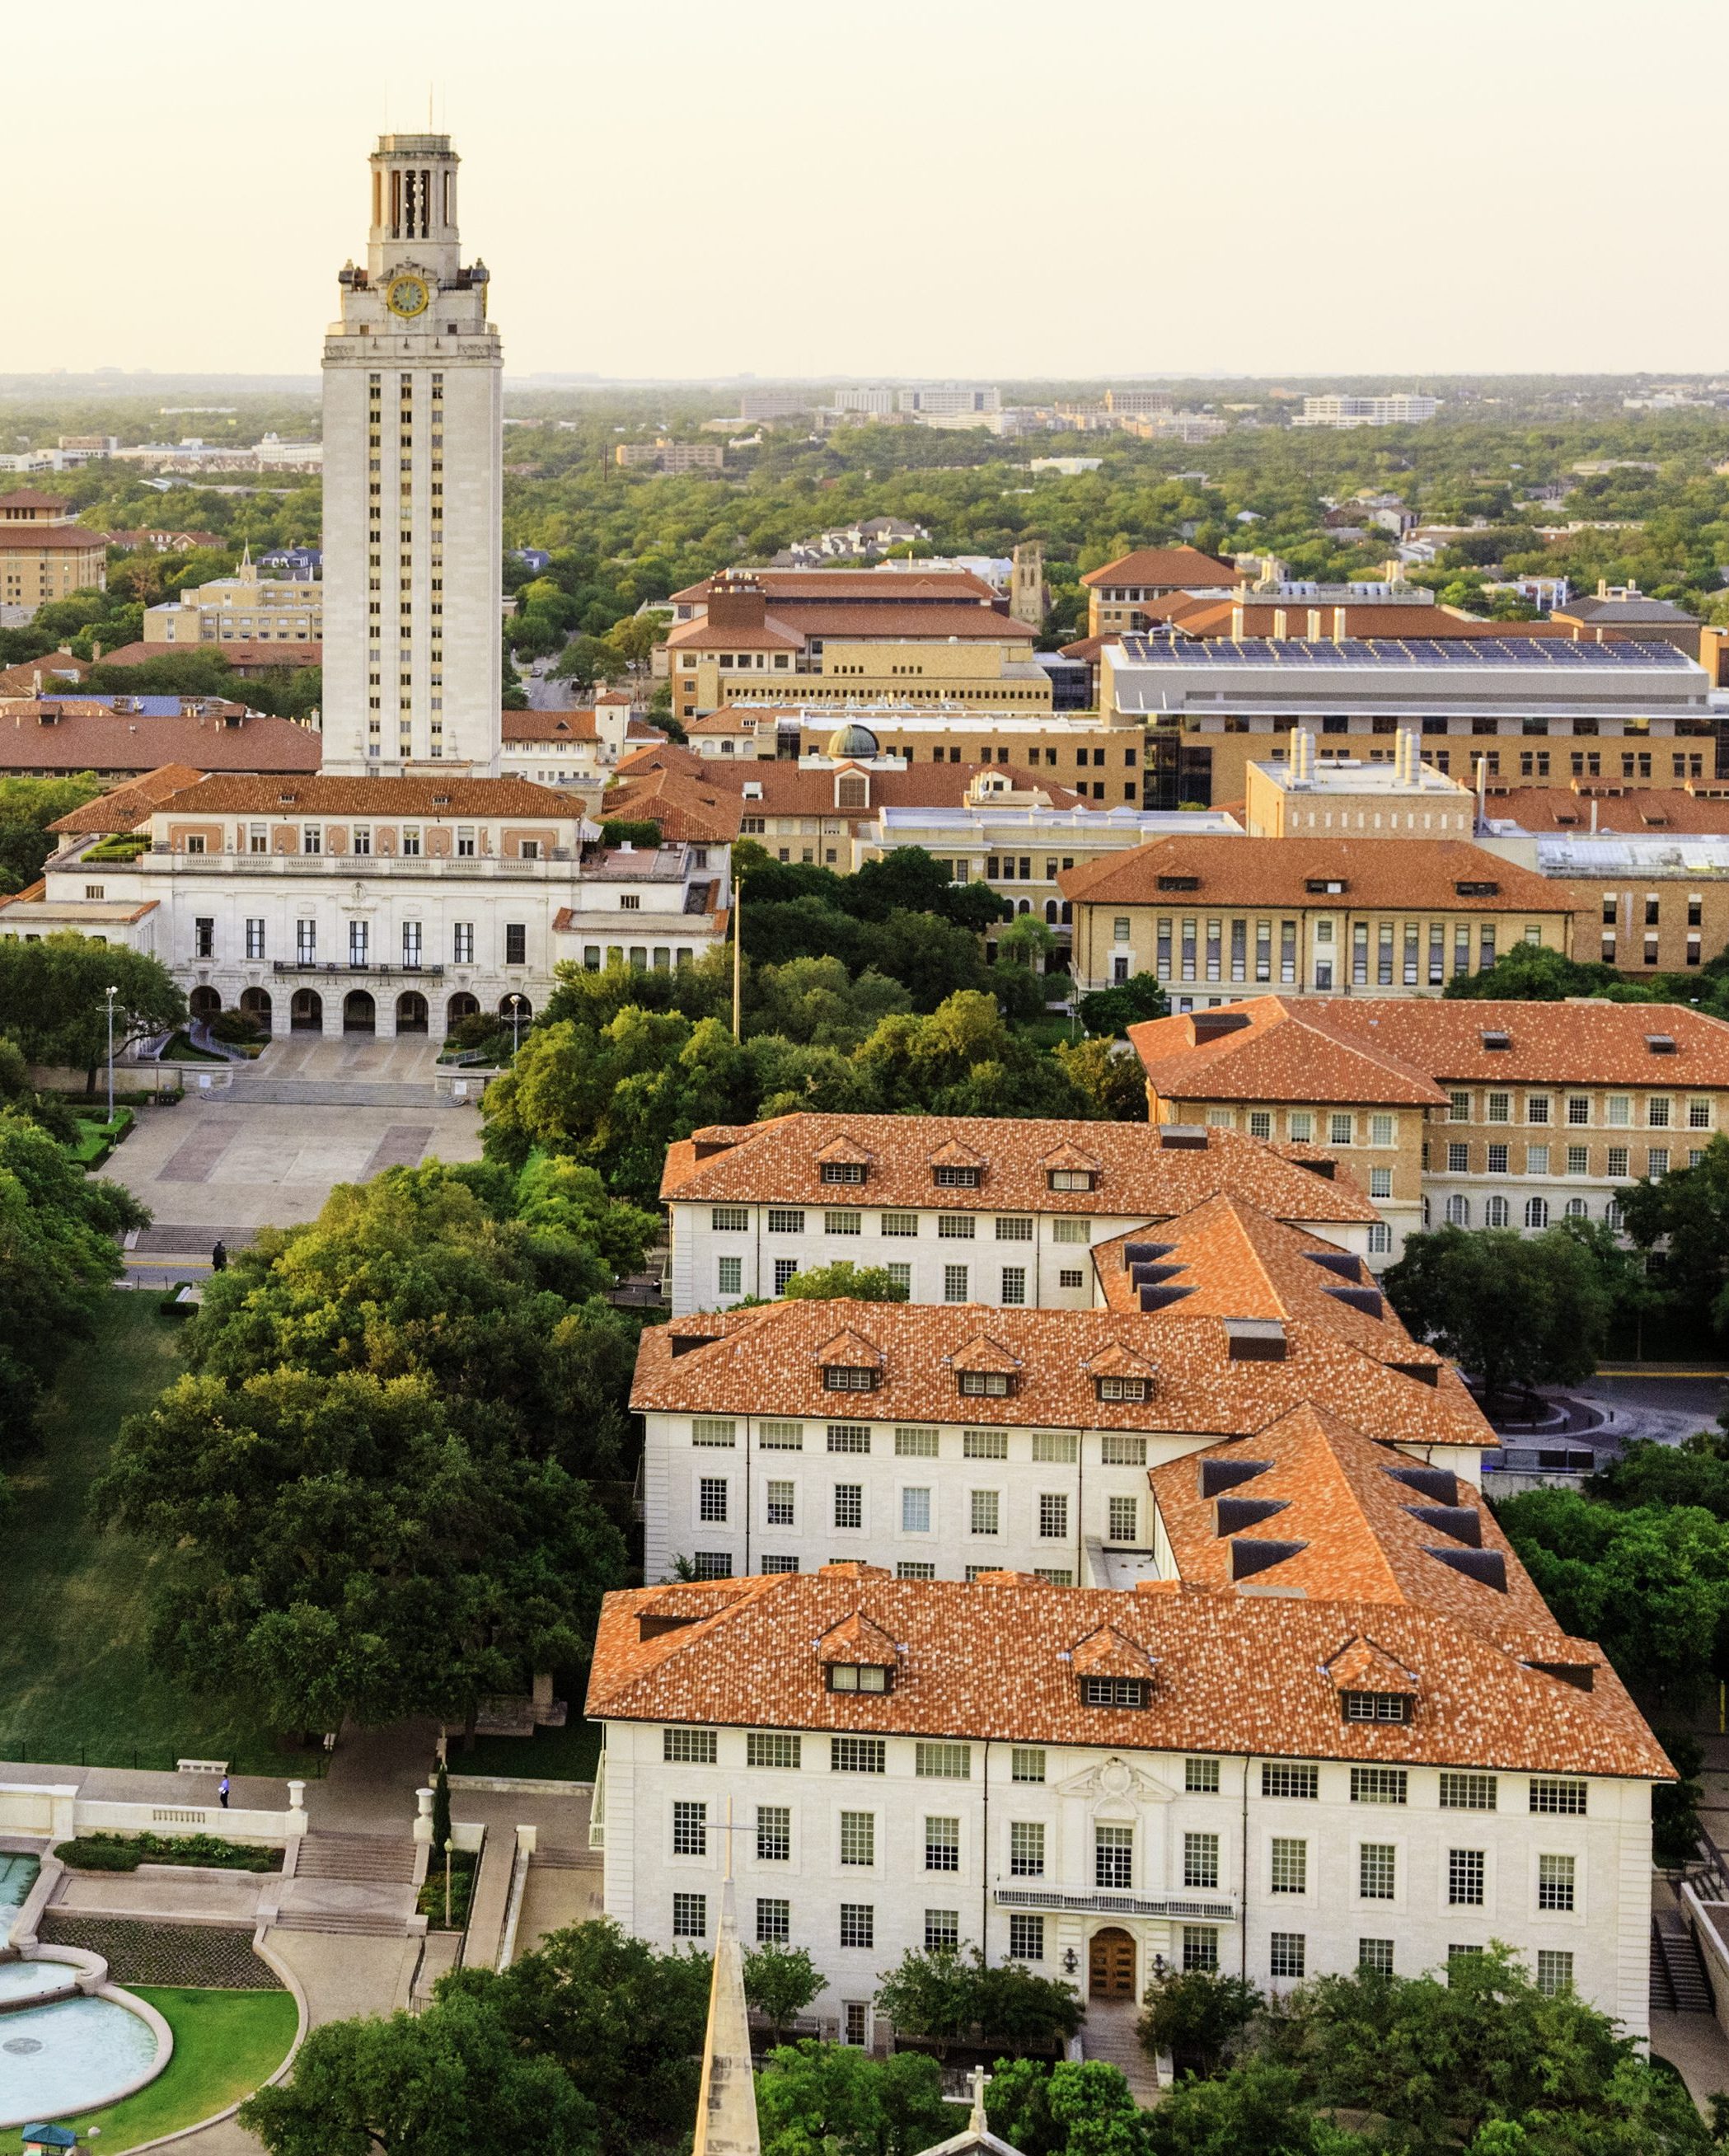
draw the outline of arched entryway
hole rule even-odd
[[[223,1008],[219,993],[208,986],[202,985],[191,989],[188,999],[190,1015],[195,1021],[208,1022],[219,1015]]]
[[[345,998],[343,1009],[343,1029],[345,1033],[373,1034],[376,1030],[376,1005],[372,993],[361,989],[349,991]]]
[[[261,1031],[269,1032],[272,1027],[273,1009],[272,998],[269,992],[259,987],[249,987],[242,991],[239,999],[239,1009]]]
[[[449,996],[447,1004],[446,1020],[447,1030],[454,1030],[461,1021],[478,1015],[480,1007],[477,998],[469,992],[459,992]]]
[[[428,1006],[425,996],[416,991],[405,991],[398,997],[396,1009],[396,1029],[398,1034],[426,1034],[428,1030]]]
[[[295,991],[291,996],[290,1019],[290,1030],[321,1033],[323,1023],[321,997],[317,991],[303,988]]]
[[[1094,1933],[1089,1943],[1089,1995],[1095,1999],[1135,1999],[1136,1952],[1133,1937],[1119,1927],[1106,1927]]]

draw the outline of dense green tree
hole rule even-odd
[[[557,2062],[516,2046],[497,2019],[467,1999],[440,1999],[427,2013],[330,2022],[309,2031],[285,2081],[259,2091],[244,2106],[240,2123],[274,2156],[476,2156],[479,2151],[533,2148],[543,2156],[595,2156],[599,2148],[593,2110]]]
[[[101,1298],[123,1267],[115,1240],[124,1229],[147,1224],[151,1215],[122,1185],[85,1177],[60,1144],[32,1117],[8,1106],[0,1111],[0,1274],[7,1286],[0,1303],[0,1460],[15,1460],[33,1447],[39,1437],[38,1414],[46,1388],[72,1344],[88,1335]]]
[[[498,2020],[520,2051],[553,2061],[594,2111],[601,2156],[642,2156],[644,2150],[683,2144],[695,2116],[711,1981],[711,1960],[699,1951],[662,1953],[608,1919],[597,1919],[552,1934],[502,1972],[464,1969],[440,1981],[439,2003],[468,1999]]]
[[[976,932],[1013,916],[1010,904],[983,882],[957,883],[952,879],[947,868],[920,846],[900,846],[861,865],[849,877],[837,880],[836,902],[861,920],[884,921],[894,911],[929,913]]]
[[[801,957],[778,966],[752,966],[744,998],[746,1039],[765,1034],[796,1044],[851,1050],[863,1040],[882,1018],[911,1009],[911,998],[900,983],[868,968],[854,979],[839,958],[830,956]]]
[[[1675,1507],[1701,1508],[1729,1523],[1729,1450],[1722,1431],[1696,1433],[1677,1447],[1652,1440],[1635,1440],[1589,1480],[1585,1487],[1589,1496],[1623,1508]]]
[[[1075,1987],[1059,1979],[1039,1977],[1023,1963],[990,1964],[978,1949],[909,1950],[880,1981],[876,2003],[900,2031],[935,2042],[941,2050],[977,2035],[1011,2052],[1048,2050],[1075,2033],[1083,2015]]]
[[[1101,2061],[1050,2064],[1041,2060],[998,2061],[986,2087],[986,2110],[989,2128],[1024,2156],[1147,2156],[1147,2123],[1120,2068]]]
[[[1130,1025],[1166,1016],[1169,1007],[1165,993],[1156,975],[1144,973],[1131,976],[1126,983],[1091,992],[1081,998],[1077,1008],[1082,1024],[1089,1034],[1122,1038]]]
[[[63,1143],[76,1141],[79,1122],[70,1106],[59,1096],[38,1091],[32,1083],[29,1065],[15,1042],[0,1034],[0,1105],[34,1123]]]
[[[795,1273],[782,1292],[787,1300],[827,1300],[844,1298],[880,1302],[906,1302],[909,1298],[908,1290],[893,1281],[885,1267],[861,1266],[849,1260],[839,1260],[829,1265]]]
[[[973,992],[953,994],[929,1016],[900,1016],[884,1019],[859,1050],[855,1060],[875,1084],[881,1107],[894,1111],[954,1115],[1030,1116],[1085,1116],[1092,1106],[1068,1081],[1060,1067],[1006,1026],[992,998]]]
[[[1619,1193],[1626,1231],[1642,1250],[1662,1245],[1661,1284],[1667,1305],[1681,1323],[1706,1330],[1720,1341],[1729,1339],[1729,1138],[1719,1134],[1709,1142],[1699,1166],[1676,1168],[1658,1179],[1644,1178]]]
[[[1316,2112],[1299,2074],[1268,2059],[1254,2056],[1218,2079],[1186,2079],[1163,2097],[1147,2120],[1147,2156],[1367,2156],[1384,2144],[1342,2128]]]
[[[455,1426],[459,1418],[426,1376],[321,1375],[282,1368],[227,1387],[213,1377],[185,1376],[146,1413],[128,1419],[91,1501],[107,1521],[173,1558],[156,1578],[150,1648],[156,1665],[200,1691],[248,1701],[282,1731],[306,1732],[428,1713],[471,1726],[483,1695],[525,1691],[534,1672],[570,1667],[587,1659],[602,1595],[624,1577],[624,1544],[585,1488],[555,1462],[469,1441]]]
[[[808,1949],[767,1943],[743,1951],[743,1979],[747,2005],[767,2016],[778,2043],[798,2015],[819,1995],[829,1979],[816,1968]]]
[[[15,892],[37,879],[49,853],[59,842],[49,833],[48,825],[98,796],[104,788],[92,773],[68,778],[0,778],[0,892]]]
[[[911,2053],[895,2054],[880,2061],[848,2046],[808,2041],[770,2051],[757,2082],[757,2107],[764,2156],[914,2156],[949,2137],[962,2118],[942,2101],[940,2070],[934,2060]]]
[[[116,1057],[133,1044],[185,1023],[186,998],[165,968],[153,958],[126,947],[66,932],[47,936],[38,942],[0,939],[0,1033],[11,1037],[33,1065],[84,1070],[93,1091],[97,1070],[105,1062],[109,1039],[107,988],[115,987],[112,1045]]]
[[[1511,1229],[1467,1231],[1448,1225],[1408,1238],[1402,1257],[1383,1275],[1383,1286],[1393,1306],[1416,1337],[1431,1342],[1480,1378],[1490,1398],[1537,1383],[1578,1381],[1591,1374],[1612,1313],[1613,1296],[1590,1246],[1561,1229],[1528,1238]]]
[[[1052,1051],[1058,1068],[1086,1103],[1090,1114],[1101,1120],[1144,1122],[1148,1119],[1148,1103],[1142,1066],[1131,1053],[1117,1051],[1108,1037],[1100,1036],[1076,1042],[1059,1042]]]
[[[1448,998],[1504,1000],[1562,1001],[1569,998],[1596,996],[1620,980],[1614,968],[1596,962],[1582,962],[1547,947],[1520,942],[1501,952],[1492,967],[1480,973],[1455,974],[1443,991]]]
[[[1142,2048],[1154,2055],[1165,2051],[1178,2056],[1180,2064],[1198,2063],[1200,2071],[1213,2073],[1264,2004],[1255,1985],[1240,1977],[1199,1969],[1189,1971],[1171,1970],[1147,1990],[1138,2032]]]

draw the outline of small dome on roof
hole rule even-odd
[[[854,721],[839,727],[829,738],[826,752],[830,757],[873,758],[880,753],[878,739],[868,727]]]

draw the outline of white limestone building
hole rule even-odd
[[[458,225],[457,157],[446,135],[382,135],[371,161],[371,219],[365,266],[343,268],[340,317],[329,326],[324,347],[324,728],[329,771],[400,773],[440,762],[485,776],[497,769],[501,684],[502,350],[497,329],[487,318],[488,274],[480,259],[462,265]]]

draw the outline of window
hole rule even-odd
[[[827,1450],[832,1454],[868,1455],[871,1450],[871,1430],[870,1425],[849,1423],[835,1423],[827,1425],[826,1436]]]
[[[1374,1147],[1388,1147],[1395,1142],[1395,1119],[1390,1115],[1376,1114],[1369,1117],[1370,1131],[1369,1143]]]
[[[706,1855],[706,1805],[705,1802],[677,1801],[673,1804],[673,1854],[677,1855],[702,1856]]]
[[[1270,1879],[1270,1892],[1275,1894],[1304,1894],[1306,1891],[1307,1844],[1305,1840],[1275,1836],[1271,1843]]]
[[[717,1293],[722,1296],[742,1294],[742,1258],[736,1256],[721,1256],[717,1261],[716,1277]]]
[[[1305,1934],[1285,1932],[1273,1932],[1270,1940],[1270,1974],[1275,1978],[1301,1979],[1306,1975],[1306,1941]]]
[[[767,1482],[766,1495],[766,1523],[770,1526],[793,1526],[794,1522],[795,1501],[795,1486],[791,1481],[774,1480]]]
[[[262,959],[265,955],[265,923],[264,919],[248,917],[244,925],[244,947],[246,957],[249,959]]]
[[[904,1580],[934,1580],[937,1576],[935,1563],[924,1561],[897,1560],[896,1578]]]
[[[1045,1872],[1045,1829],[1043,1823],[1016,1821],[1010,1825],[1010,1873],[1013,1876],[1043,1877]]]
[[[1670,1163],[1670,1149],[1665,1147],[1650,1147],[1647,1154],[1647,1173],[1653,1178],[1658,1178],[1668,1174]]]
[[[1045,1753],[1043,1748],[1014,1747],[1011,1755],[1011,1782],[1043,1784],[1045,1780]]]
[[[1264,1763],[1262,1769],[1262,1798],[1280,1798],[1312,1800],[1318,1799],[1318,1767],[1313,1764]]]
[[[1147,1440],[1144,1437],[1106,1433],[1101,1439],[1101,1464],[1142,1466],[1147,1465]]]
[[[824,1390],[839,1393],[862,1393],[874,1391],[879,1383],[880,1373],[877,1368],[841,1365],[824,1365],[823,1372]]]
[[[976,1188],[981,1185],[982,1170],[977,1164],[936,1164],[933,1169],[933,1182],[936,1187],[947,1188]]]
[[[1537,1906],[1540,1910],[1573,1912],[1575,1907],[1576,1859],[1570,1854],[1540,1854],[1538,1861]]]
[[[1311,1142],[1313,1127],[1313,1116],[1309,1111],[1292,1111],[1288,1117],[1289,1135],[1292,1142],[1306,1143]]]
[[[756,1940],[760,1944],[768,1943],[784,1944],[790,1939],[790,1903],[786,1898],[759,1897],[756,1904]]]
[[[1446,1149],[1447,1172],[1453,1173],[1465,1173],[1470,1172],[1470,1147],[1468,1143],[1460,1142],[1449,1142]]]
[[[669,1763],[715,1764],[717,1759],[717,1732],[712,1729],[669,1727],[663,1730],[663,1760]]]
[[[1529,1809],[1534,1814],[1583,1815],[1587,1813],[1587,1784],[1584,1781],[1548,1778],[1532,1778],[1530,1784]]]
[[[1448,1855],[1448,1902],[1454,1906],[1481,1906],[1485,1899],[1485,1856],[1481,1850],[1451,1849]]]
[[[1220,1788],[1220,1763],[1217,1758],[1190,1758],[1185,1760],[1185,1790],[1190,1794],[1217,1794]]]
[[[747,1767],[798,1769],[800,1764],[802,1741],[798,1735],[777,1732],[750,1732],[747,1737]]]
[[[855,1162],[825,1162],[820,1164],[819,1182],[830,1185],[855,1185],[864,1183],[866,1178],[865,1164]]]
[[[880,1217],[880,1231],[885,1237],[914,1238],[918,1235],[918,1214],[914,1212],[884,1212]]]
[[[1032,1458],[1036,1462],[1075,1464],[1078,1459],[1079,1440],[1075,1435],[1065,1433],[1035,1433],[1032,1439]]]
[[[1095,1887],[1101,1889],[1128,1890],[1133,1885],[1133,1827],[1099,1824],[1095,1826]]]
[[[1184,1925],[1182,1928],[1182,1966],[1184,1971],[1200,1970],[1215,1974],[1219,1967],[1219,1934],[1216,1926]]]
[[[1052,1224],[1052,1239],[1054,1243],[1086,1245],[1090,1242],[1090,1220],[1065,1216],[1055,1219]]]
[[[1444,1216],[1448,1224],[1461,1227],[1469,1227],[1470,1217],[1470,1200],[1463,1195],[1455,1194],[1446,1200]]]
[[[1509,1224],[1511,1212],[1509,1201],[1501,1196],[1492,1196],[1486,1200],[1485,1205],[1485,1225],[1490,1227],[1505,1227]]]
[[[1393,1900],[1396,1896],[1397,1851],[1395,1844],[1365,1843],[1359,1847],[1359,1898]]]
[[[878,1738],[838,1737],[831,1738],[831,1771],[880,1774],[886,1773],[885,1740]]]
[[[1447,1949],[1448,1967],[1449,1981],[1451,1969],[1455,1963],[1481,1960],[1485,1949],[1479,1944],[1449,1943]]]
[[[843,1866],[867,1867],[875,1866],[875,1815],[870,1812],[843,1810],[839,1816],[839,1862]]]
[[[938,1431],[933,1427],[906,1426],[897,1428],[895,1432],[895,1450],[897,1456],[935,1457],[938,1455]]]
[[[924,1923],[924,1946],[927,1953],[956,1949],[959,1943],[958,1912],[954,1910],[926,1909]]]
[[[1588,1148],[1583,1146],[1570,1146],[1566,1148],[1566,1173],[1569,1176],[1583,1176],[1588,1173]]]
[[[915,1771],[917,1778],[970,1779],[971,1748],[969,1744],[921,1741],[916,1745]]]
[[[520,923],[506,923],[505,932],[505,944],[504,963],[507,965],[520,966],[526,963],[526,925]]]
[[[758,1425],[758,1443],[760,1450],[803,1450],[803,1423],[781,1420],[765,1420]]]
[[[972,1430],[963,1432],[963,1458],[1005,1460],[1008,1457],[1007,1433],[1003,1431]]]
[[[1350,1797],[1352,1803],[1405,1804],[1408,1794],[1408,1776],[1406,1769],[1396,1768],[1353,1766],[1351,1770]]]
[[[938,1240],[974,1240],[976,1234],[976,1221],[973,1215],[963,1214],[940,1214],[937,1217]]]
[[[1111,1498],[1108,1502],[1108,1530],[1110,1541],[1115,1544],[1132,1546],[1138,1541],[1138,1500],[1132,1496]]]
[[[1547,1144],[1532,1144],[1526,1147],[1526,1171],[1527,1174],[1543,1175],[1549,1173],[1551,1149]]]
[[[1082,1704],[1090,1707],[1140,1709],[1146,1704],[1146,1684],[1143,1679],[1088,1676],[1081,1679]]]
[[[1349,1145],[1352,1142],[1353,1127],[1353,1117],[1348,1113],[1333,1113],[1328,1117],[1329,1132],[1328,1142],[1334,1145]]]
[[[1486,1097],[1486,1121],[1494,1123],[1506,1123],[1511,1121],[1511,1094],[1505,1092],[1490,1092]]]
[[[1711,1103],[1709,1099],[1692,1099],[1687,1102],[1686,1119],[1687,1127],[1693,1130],[1709,1129],[1712,1124]]]
[[[862,1214],[857,1211],[826,1211],[823,1217],[825,1234],[834,1236],[857,1236],[862,1234]]]
[[[1393,1974],[1393,1958],[1394,1942],[1388,1938],[1362,1938],[1358,1943],[1357,1967],[1360,1972],[1372,1972],[1389,1975]]]
[[[1102,1402],[1136,1403],[1144,1401],[1147,1396],[1147,1381],[1145,1378],[1103,1375],[1095,1379],[1096,1396]]]
[[[209,958],[214,956],[214,918],[211,916],[197,916],[194,921],[194,957],[200,958]]]
[[[839,1912],[839,1943],[843,1948],[870,1948],[874,1947],[874,1906],[843,1902]]]
[[[1069,1502],[1067,1495],[1060,1493],[1042,1493],[1039,1498],[1039,1535],[1041,1539],[1062,1539],[1068,1534]]]
[[[693,1552],[692,1561],[695,1577],[700,1580],[726,1578],[731,1577],[731,1559],[729,1553],[699,1550]]]
[[[1486,1163],[1488,1172],[1493,1175],[1506,1175],[1509,1170],[1509,1147],[1504,1143],[1491,1143],[1486,1148]]]
[[[943,1301],[949,1304],[965,1304],[968,1299],[968,1267],[964,1265],[949,1265],[943,1267]]]
[[[974,1535],[996,1536],[1000,1532],[1000,1493],[995,1491],[974,1491],[969,1493],[969,1532]]]
[[[727,1502],[728,1485],[724,1478],[703,1477],[699,1483],[699,1520],[704,1523],[726,1523],[727,1517]]]
[[[675,1938],[706,1938],[706,1897],[700,1893],[675,1893],[672,1898],[673,1907],[672,1933]]]
[[[719,1233],[747,1232],[750,1226],[749,1208],[743,1206],[714,1206],[711,1211],[711,1230]]]
[[[1493,1811],[1496,1809],[1498,1782],[1495,1774],[1456,1771],[1442,1771],[1439,1779],[1439,1802],[1441,1809]]]
[[[802,1208],[769,1208],[767,1216],[767,1227],[769,1234],[801,1235],[804,1232],[805,1215]]]
[[[783,1295],[791,1280],[797,1276],[799,1268],[797,1259],[777,1258],[772,1260],[772,1285],[774,1296],[778,1298]]]
[[[931,1491],[927,1487],[904,1487],[900,1493],[900,1526],[902,1532],[923,1534],[931,1532]]]
[[[1672,1102],[1665,1097],[1654,1096],[1647,1101],[1646,1125],[1651,1128],[1667,1128],[1670,1126]]]
[[[998,1216],[995,1224],[996,1240],[999,1241],[1031,1241],[1033,1238],[1034,1222],[1030,1217],[1012,1216]]]
[[[1038,1962],[1044,1958],[1044,1919],[1042,1916],[1012,1913],[1009,1921],[1008,1959]]]
[[[1001,1271],[1000,1301],[1003,1306],[1011,1307],[1024,1306],[1026,1300],[1026,1268],[1018,1267],[1003,1267]]]
[[[1571,1951],[1538,1950],[1536,1978],[1537,1989],[1545,1995],[1553,1996],[1573,1989],[1574,1955]]]
[[[1372,1168],[1370,1171],[1370,1198],[1380,1199],[1390,1199],[1392,1196],[1392,1170],[1387,1168]]]
[[[1188,1831],[1183,1835],[1183,1883],[1186,1888],[1217,1889],[1219,1884],[1220,1837],[1215,1831]]]
[[[862,1528],[863,1485],[846,1483],[834,1486],[833,1524],[838,1529],[856,1530]]]
[[[1390,1252],[1392,1246],[1392,1229],[1385,1221],[1371,1224],[1368,1233],[1367,1247],[1371,1255]]]

